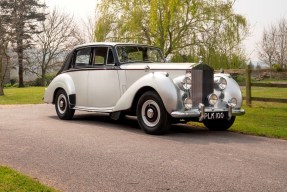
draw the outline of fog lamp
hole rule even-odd
[[[214,106],[217,102],[218,100],[218,96],[215,94],[213,93],[208,96],[208,100],[209,104]]]
[[[184,105],[187,110],[191,109],[192,107],[192,99],[190,98],[186,98],[184,101]]]

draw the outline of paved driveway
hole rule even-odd
[[[287,191],[287,141],[250,136],[227,132],[211,132],[207,130],[184,126],[173,126],[170,134],[163,136],[152,136],[144,134],[139,128],[135,119],[129,119],[119,123],[109,120],[108,116],[89,113],[76,113],[75,120],[69,121],[62,121],[57,118],[52,105],[41,105],[11,106],[0,106],[0,164],[10,166],[43,182],[64,191],[191,191]]]

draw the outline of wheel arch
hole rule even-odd
[[[69,104],[70,108],[74,108],[76,104],[76,94],[68,94],[66,90],[64,88],[60,87],[58,87],[54,92],[52,104],[55,104],[57,92],[60,90],[64,90],[66,93],[68,97],[67,99],[68,99]]]
[[[179,88],[175,85],[173,81],[166,73],[158,72],[153,72],[144,76],[132,84],[125,92],[121,97],[112,111],[132,111],[136,105],[140,96],[145,92],[151,90],[155,91],[160,97],[164,105],[167,112],[170,113],[175,110],[181,109],[182,105],[180,102],[180,92]]]
[[[48,87],[45,92],[44,99],[45,102],[55,104],[55,99],[57,92],[61,89],[63,89],[66,93],[68,97],[70,104],[74,104],[75,106],[76,98],[76,93],[74,83],[70,75],[66,74],[60,74],[52,81]]]
[[[136,114],[136,110],[137,104],[139,100],[139,99],[145,92],[152,91],[156,92],[158,95],[158,93],[154,88],[149,86],[144,86],[146,87],[142,87],[141,90],[140,88],[133,99],[132,104],[130,111],[131,111],[132,115],[135,115]]]

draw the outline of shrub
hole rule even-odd
[[[276,64],[274,64],[273,67],[277,72],[282,72],[283,70],[284,69],[280,66],[282,65]]]

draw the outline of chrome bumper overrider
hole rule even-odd
[[[232,116],[238,116],[246,114],[244,109],[233,109],[232,106],[228,105],[226,108],[222,109],[213,108],[209,107],[207,108],[203,105],[205,104],[199,104],[198,109],[193,109],[186,111],[175,111],[171,113],[171,116],[175,118],[187,118],[198,117],[199,119],[199,121],[203,121],[205,116],[205,113],[208,112],[228,112],[228,116],[229,120]]]

